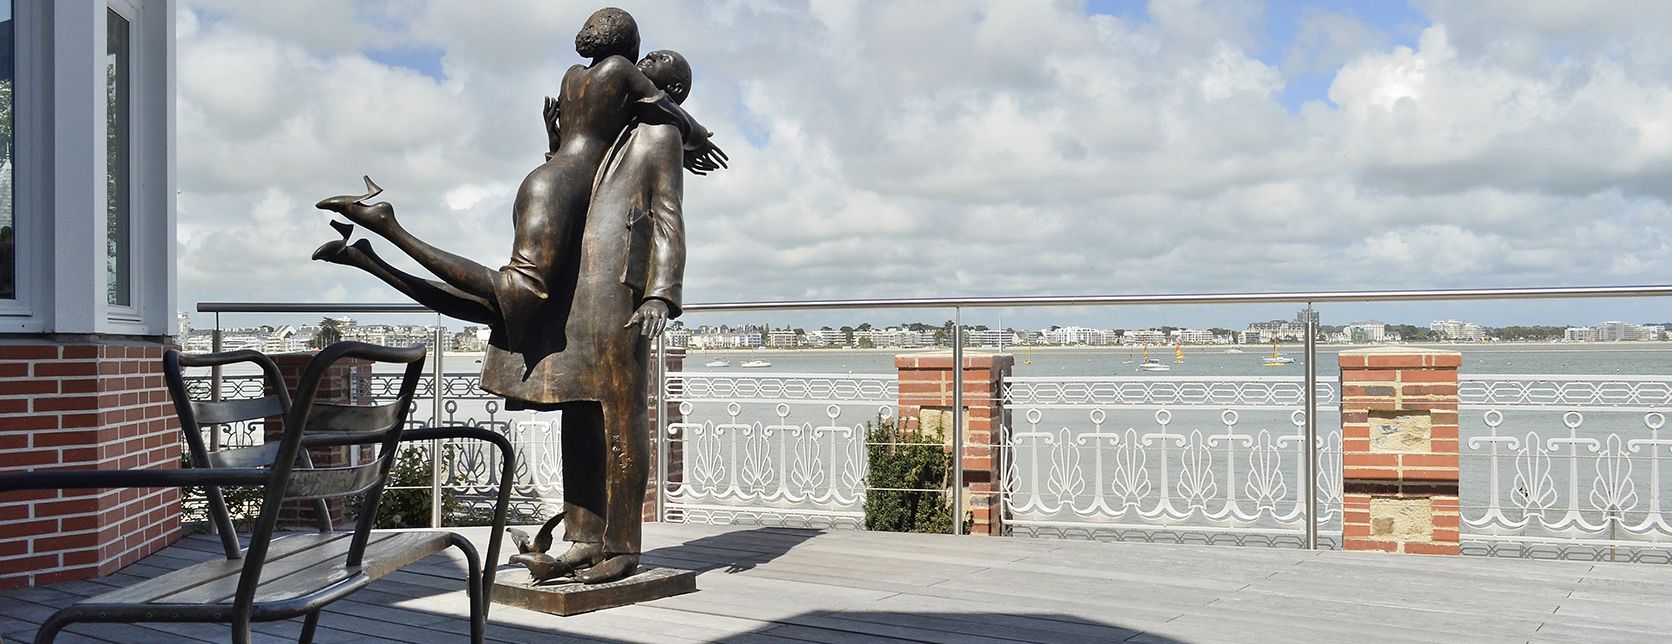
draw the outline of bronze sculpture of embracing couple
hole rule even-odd
[[[546,160],[523,179],[513,204],[514,241],[509,263],[496,270],[435,247],[406,232],[388,202],[366,203],[382,190],[367,177],[368,193],[328,198],[317,205],[354,223],[330,222],[344,237],[319,247],[313,259],[358,267],[441,314],[489,326],[491,333],[480,382],[485,390],[506,397],[508,410],[562,411],[563,507],[535,537],[513,531],[520,553],[511,560],[527,565],[536,580],[599,583],[625,578],[636,569],[641,551],[643,504],[649,472],[647,385],[648,345],[680,311],[685,249],[682,215],[683,168],[699,175],[726,166],[726,156],[680,105],[691,88],[691,69],[682,55],[657,50],[640,59],[638,26],[627,12],[609,7],[593,13],[576,37],[575,50],[591,62],[568,69],[556,98],[547,97],[543,113],[550,145]],[[427,279],[397,270],[378,256],[365,238],[347,243],[355,224],[386,239],[440,279]],[[568,548],[555,556],[546,552],[561,521]]]

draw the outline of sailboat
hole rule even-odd
[[[1184,361],[1184,355],[1182,351],[1182,346],[1180,342],[1175,345],[1175,363],[1180,363],[1181,365]]]
[[[1138,365],[1138,369],[1144,371],[1169,371],[1170,367],[1153,358],[1149,357],[1148,345],[1144,344],[1144,360]]]
[[[1275,340],[1272,345],[1273,349],[1272,355],[1263,362],[1263,366],[1272,367],[1279,367],[1286,366],[1294,362],[1293,358],[1282,356],[1278,353],[1278,346]]]

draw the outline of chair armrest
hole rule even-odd
[[[515,480],[516,458],[513,444],[503,435],[476,426],[460,425],[442,425],[406,430],[402,435],[402,442],[454,439],[480,440],[491,444],[498,448],[502,456],[501,476],[495,507],[491,534],[485,556],[482,596],[485,606],[491,605],[491,594],[499,561],[499,556],[508,518],[508,505]]]
[[[35,490],[94,488],[122,488],[266,485],[272,473],[265,468],[187,468],[181,469],[85,470],[59,470],[0,473],[0,492]]]

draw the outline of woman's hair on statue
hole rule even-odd
[[[608,7],[594,12],[575,38],[575,51],[583,57],[596,58],[611,55],[620,55],[632,60],[636,59],[640,43],[639,31],[635,21],[630,14],[620,8]]]

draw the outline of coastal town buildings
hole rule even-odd
[[[1455,320],[1438,320],[1430,323],[1429,329],[1441,339],[1448,340],[1479,341],[1486,339],[1485,329],[1477,324]]]

